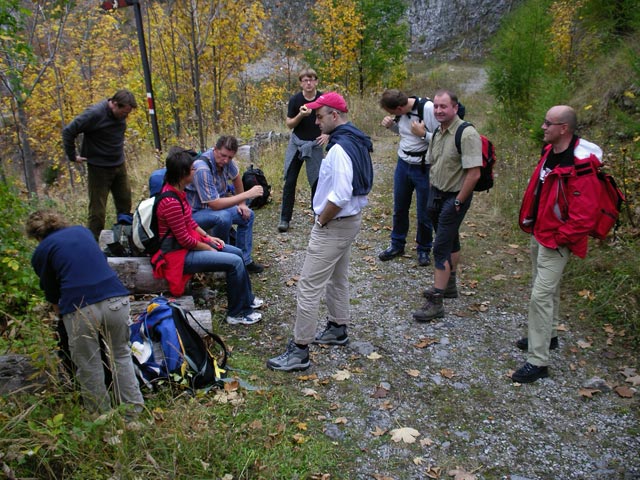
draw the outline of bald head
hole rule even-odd
[[[572,107],[565,105],[558,105],[551,108],[547,113],[547,118],[553,122],[566,124],[570,133],[573,134],[577,127],[577,116],[575,111]]]

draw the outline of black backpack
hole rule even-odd
[[[253,209],[257,209],[262,207],[270,201],[270,196],[271,188],[262,170],[254,167],[252,163],[249,168],[243,173],[242,180],[244,191],[247,191],[257,185],[263,186],[263,192],[262,196],[254,198],[247,204]]]

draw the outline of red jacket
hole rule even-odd
[[[557,165],[546,177],[543,183],[540,179],[540,173],[552,146],[547,145],[525,191],[519,217],[520,228],[527,233],[532,233],[540,244],[551,249],[556,249],[561,246],[567,246],[572,253],[581,258],[586,256],[588,245],[588,235],[594,228],[599,202],[598,197],[600,189],[596,173],[602,162],[602,150],[596,145],[578,137],[574,146],[574,163],[570,165]]]

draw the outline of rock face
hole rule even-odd
[[[457,56],[476,57],[482,55],[486,41],[499,27],[501,18],[508,13],[518,4],[518,0],[411,0],[408,13],[411,37],[411,51],[415,53],[437,54],[439,50],[446,50],[448,56]]]
[[[479,57],[484,51],[486,41],[498,28],[502,17],[513,9],[522,0],[407,0],[408,10],[406,15],[410,26],[411,41],[410,48],[413,53],[424,53],[425,55],[442,54],[447,57],[463,56],[467,57]],[[262,0],[272,22],[266,27],[272,29],[283,22],[287,25],[295,25],[302,32],[297,40],[304,42],[305,36],[311,29],[308,12],[312,9],[315,2],[311,0]]]

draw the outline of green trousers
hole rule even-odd
[[[109,191],[112,194],[117,214],[131,214],[132,200],[131,190],[125,163],[116,167],[101,167],[88,164],[88,187],[89,201],[88,228],[98,240],[101,231],[104,227],[106,214],[106,210]]]

